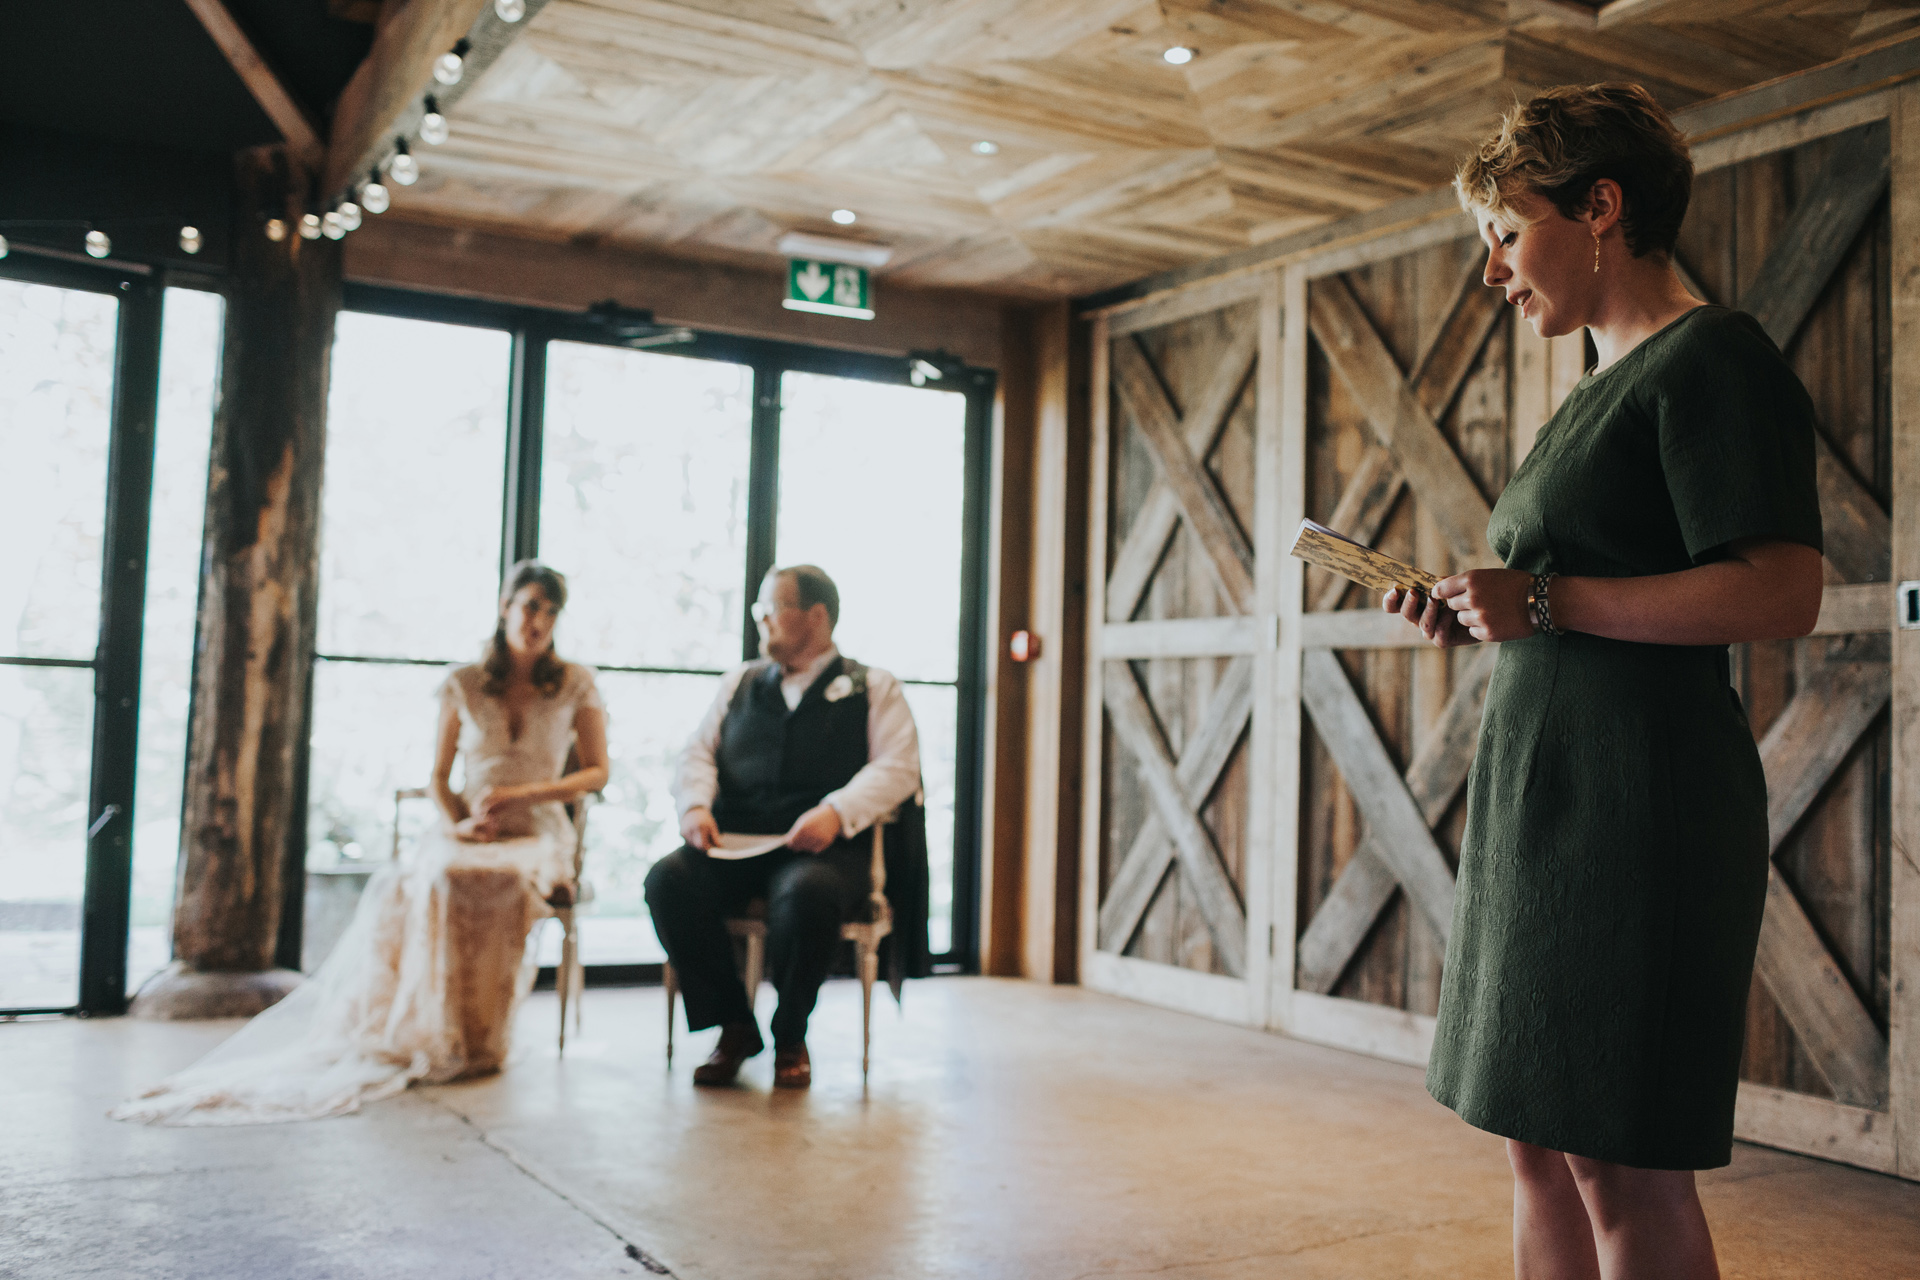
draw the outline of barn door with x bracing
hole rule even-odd
[[[1106,392],[1096,412],[1094,562],[1101,569],[1089,642],[1089,705],[1099,709],[1098,752],[1089,762],[1088,884],[1089,928],[1083,930],[1083,972],[1090,985],[1234,1020],[1259,1021],[1264,997],[1267,887],[1272,845],[1271,788],[1258,784],[1269,768],[1261,694],[1269,689],[1275,650],[1272,574],[1277,407],[1273,384],[1280,323],[1278,277],[1268,273],[1098,324],[1096,385]]]

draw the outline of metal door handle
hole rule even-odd
[[[116,804],[108,804],[90,826],[87,831],[87,839],[92,840],[120,811],[120,806]]]

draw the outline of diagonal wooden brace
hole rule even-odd
[[[1221,862],[1212,839],[1183,794],[1173,760],[1145,698],[1126,663],[1107,663],[1103,674],[1106,706],[1116,733],[1137,758],[1139,774],[1157,814],[1172,839],[1178,859],[1209,928],[1215,948],[1231,973],[1244,975],[1246,958],[1246,920],[1238,893]]]
[[[1324,994],[1333,989],[1399,884],[1371,828],[1308,925],[1297,946],[1296,988]],[[1465,781],[1473,758],[1485,697],[1498,652],[1495,646],[1485,646],[1462,676],[1435,725],[1417,751],[1406,778],[1406,786],[1429,827],[1442,821]]]
[[[1188,807],[1196,812],[1204,805],[1248,723],[1252,711],[1253,661],[1244,654],[1230,662],[1196,732],[1185,743],[1176,772],[1180,788]],[[1105,950],[1120,952],[1131,939],[1175,856],[1172,840],[1156,812],[1150,811],[1113,877],[1098,914],[1098,945]]]

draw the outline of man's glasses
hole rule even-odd
[[[756,623],[765,623],[771,615],[783,608],[793,606],[783,606],[759,601],[755,601],[750,607],[750,615]]]

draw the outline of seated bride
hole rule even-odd
[[[412,863],[382,869],[369,880],[350,925],[321,967],[281,1003],[259,1015],[207,1057],[111,1112],[115,1119],[178,1125],[263,1123],[338,1115],[399,1092],[415,1081],[439,1083],[496,1072],[506,1059],[514,1014],[534,975],[528,935],[553,905],[572,901],[574,832],[563,805],[603,786],[608,776],[604,710],[590,668],[560,661],[551,638],[567,594],[564,576],[535,561],[522,561],[508,572],[495,635],[482,662],[453,669],[441,687],[438,745],[430,789],[444,820],[422,840]],[[464,788],[456,793],[449,782],[456,755],[464,756]],[[571,748],[580,767],[562,775]]]

